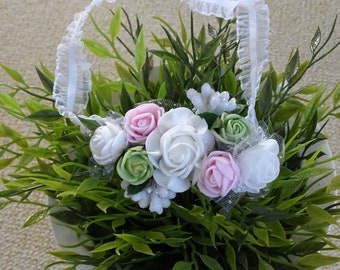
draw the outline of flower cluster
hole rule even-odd
[[[137,202],[141,208],[149,207],[150,211],[161,214],[164,208],[170,207],[170,201],[179,193],[187,191],[192,185],[196,185],[203,194],[210,198],[221,198],[227,196],[230,191],[241,193],[257,193],[278,176],[280,164],[278,156],[279,152],[279,146],[277,141],[263,136],[254,140],[257,135],[243,116],[232,112],[237,108],[235,99],[230,99],[227,92],[216,92],[207,84],[203,84],[201,94],[192,89],[188,90],[188,98],[192,101],[194,111],[184,107],[172,108],[168,110],[154,103],[143,103],[128,111],[125,116],[120,119],[105,118],[103,125],[96,129],[90,141],[90,147],[95,161],[99,164],[115,170],[122,180],[121,186],[125,191],[125,197]],[[217,118],[210,127],[205,119],[199,113],[212,112]]]

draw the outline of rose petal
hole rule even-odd
[[[159,170],[155,170],[153,175],[155,180],[157,184],[164,188],[166,188],[174,192],[178,193],[183,192],[189,189],[190,187],[190,181],[187,179],[183,179],[176,177],[172,176],[168,176],[163,173]]]
[[[273,139],[267,139],[267,140],[259,142],[257,146],[262,148],[264,150],[269,151],[277,155],[279,154],[279,146],[277,141]]]

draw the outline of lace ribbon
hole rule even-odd
[[[102,4],[103,0],[93,0],[84,10],[84,11],[75,15],[74,20],[67,28],[67,33],[63,38],[57,49],[57,55],[54,86],[53,91],[53,96],[57,109],[62,116],[70,118],[74,122],[79,125],[81,124],[76,115],[81,115],[86,107],[88,100],[88,94],[91,90],[92,85],[91,80],[90,63],[87,62],[87,58],[84,52],[84,45],[81,40],[83,35],[82,29],[84,24],[93,8]],[[105,0],[110,3],[114,3],[116,0]]]
[[[247,101],[248,105],[248,114],[247,119],[253,126],[255,130],[258,126],[255,113],[255,102],[261,79],[261,74],[264,64],[268,62],[269,26],[269,18],[267,6],[263,0],[181,0],[187,3],[192,10],[207,16],[212,15],[226,19],[237,18],[236,28],[239,42],[238,53],[241,72],[239,78],[241,82],[241,86],[244,91],[244,97]],[[74,20],[67,29],[67,33],[58,47],[57,52],[57,61],[55,81],[53,92],[53,96],[56,101],[56,106],[60,114],[71,119],[80,126],[80,120],[77,120],[77,115],[81,115],[86,107],[88,100],[88,94],[91,90],[91,81],[90,66],[84,53],[84,46],[81,40],[83,33],[82,28],[89,14],[94,7],[102,4],[103,0],[92,0],[92,2],[80,13],[75,16]],[[104,0],[113,4],[116,0]]]

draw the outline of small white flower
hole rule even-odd
[[[170,200],[176,197],[176,193],[160,186],[154,181],[146,187],[141,191],[135,194],[131,195],[128,194],[126,190],[124,194],[125,198],[129,198],[134,201],[138,203],[139,207],[144,208],[142,209],[149,207],[150,212],[155,212],[159,214],[163,214],[163,209],[170,207]],[[126,181],[122,181],[121,186],[123,189],[127,189],[128,185],[129,185]]]
[[[278,157],[279,151],[279,146],[276,140],[272,139],[268,139],[246,149],[239,155],[237,159],[241,172],[240,182],[238,186],[235,191],[238,192],[243,192],[258,193],[262,189],[269,183],[276,179],[279,174],[280,170],[280,162]]]
[[[230,99],[230,95],[227,91],[219,92],[214,91],[208,83],[204,83],[201,89],[201,93],[199,93],[193,89],[189,89],[187,92],[187,96],[191,101],[195,107],[198,113],[209,112],[214,113],[220,115],[224,112],[233,112],[236,108],[236,99],[234,98]]]
[[[105,125],[100,127],[95,130],[94,134],[91,138],[90,143],[90,149],[92,153],[94,160],[99,164],[105,166],[113,164],[119,157],[127,146],[128,144],[125,131],[121,127],[118,123],[106,122]]]

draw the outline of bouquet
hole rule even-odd
[[[12,203],[37,203],[30,199],[33,192],[44,192],[50,200],[24,222],[24,227],[33,225],[50,215],[55,225],[61,225],[79,237],[76,244],[62,246],[67,250],[51,252],[60,259],[46,268],[59,264],[67,265],[69,269],[160,269],[313,269],[338,262],[339,258],[325,255],[319,251],[339,250],[334,241],[338,236],[328,234],[329,226],[338,224],[337,193],[340,179],[330,164],[340,156],[330,154],[323,131],[330,117],[339,118],[340,83],[327,91],[321,86],[300,85],[302,77],[314,65],[336,49],[339,43],[325,51],[325,46],[332,37],[337,20],[323,43],[319,28],[310,41],[311,59],[301,63],[298,50],[293,51],[284,72],[278,74],[271,65],[263,72],[268,59],[268,9],[263,1],[228,1],[224,4],[213,1],[189,1],[193,11],[217,16],[215,21],[196,29],[192,12],[190,26],[185,26],[180,12],[181,32],[176,31],[162,18],[154,17],[163,27],[164,37],[153,34],[154,48],[150,49],[145,45],[144,28],[138,17],[133,22],[122,7],[113,11],[108,33],[90,16],[93,25],[105,42],[83,38],[82,26],[93,8],[103,1],[95,0],[74,18],[58,48],[56,73],[52,73],[43,64],[36,70],[43,87],[30,87],[18,72],[6,66],[1,66],[19,85],[3,85],[10,90],[0,94],[0,105],[5,112],[23,121],[31,121],[37,130],[27,137],[1,123],[1,136],[9,138],[9,142],[1,145],[1,168],[12,167],[14,173],[2,179],[8,190],[0,191],[2,207]],[[84,52],[85,48],[97,57],[113,60],[119,79],[112,79],[91,71]],[[21,91],[32,97],[21,105],[15,98]],[[126,32],[133,42],[132,48],[119,36],[122,31]],[[128,56],[124,59],[118,48],[126,50]]]

